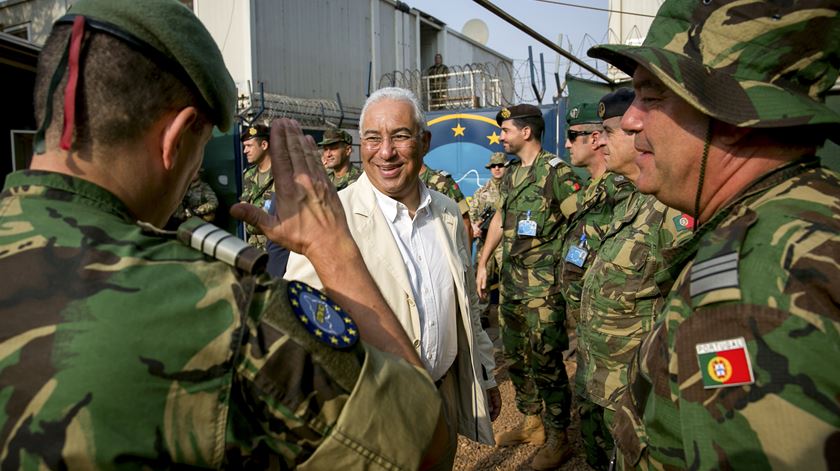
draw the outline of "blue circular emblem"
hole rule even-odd
[[[358,329],[350,315],[321,292],[303,283],[291,280],[288,284],[288,295],[294,314],[307,330],[319,340],[334,348],[345,348],[353,346],[358,340],[359,336]]]

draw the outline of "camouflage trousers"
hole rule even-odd
[[[266,250],[266,246],[268,240],[266,236],[261,234],[247,234],[247,241],[249,245],[253,246],[262,250]]]
[[[526,415],[541,414],[545,403],[544,423],[549,427],[564,431],[570,423],[571,395],[568,378],[562,358],[562,352],[568,348],[568,337],[565,327],[565,306],[562,296],[558,294],[550,297],[518,300],[502,300],[499,311],[500,331],[503,343],[504,357],[508,366],[508,372],[515,389],[515,400],[518,411]]]
[[[607,471],[614,447],[614,441],[609,429],[613,418],[614,412],[577,395],[580,422],[580,430],[582,443],[586,454],[586,461],[592,468],[598,471]]]

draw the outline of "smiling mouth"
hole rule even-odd
[[[381,175],[387,178],[393,177],[397,176],[400,172],[402,165],[378,165],[377,167]]]

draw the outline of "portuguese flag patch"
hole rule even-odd
[[[705,389],[750,384],[754,382],[754,378],[749,356],[744,338],[740,338],[706,343],[696,345],[696,349],[699,367]]]

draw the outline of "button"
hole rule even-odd
[[[415,303],[413,299],[412,298],[408,298],[408,303],[410,307],[414,307],[415,305]]]
[[[420,345],[420,340],[418,339],[416,339],[413,344],[415,348],[418,348]]]

